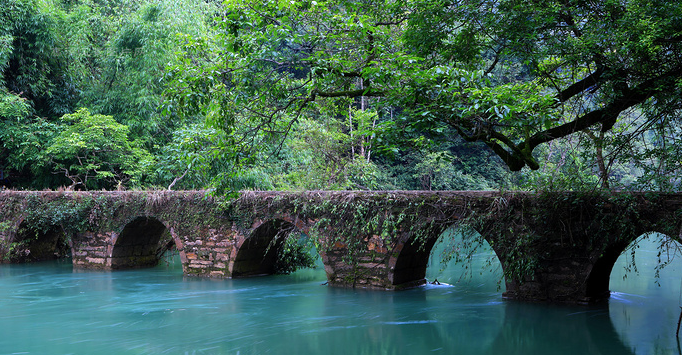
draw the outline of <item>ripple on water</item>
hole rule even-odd
[[[85,272],[64,272],[63,264],[52,270],[46,265],[32,267],[14,266],[12,272],[0,271],[0,353],[62,354],[107,352],[118,354],[262,354],[266,353],[339,354],[395,354],[456,353],[460,355],[521,353],[531,355],[554,353],[578,354],[595,341],[595,337],[583,332],[585,318],[597,318],[607,312],[620,318],[612,322],[618,332],[617,322],[628,325],[620,337],[600,337],[605,349],[642,348],[656,352],[641,344],[661,336],[662,330],[647,322],[669,323],[658,314],[637,310],[653,298],[623,291],[614,293],[610,302],[625,309],[600,309],[594,312],[550,306],[522,305],[501,300],[501,291],[496,291],[497,279],[427,286],[402,292],[372,292],[319,286],[324,270],[304,279],[281,277],[235,280],[211,280],[183,279],[178,270],[151,269],[117,273]],[[593,354],[606,354],[593,347]],[[570,334],[559,336],[556,330]]]

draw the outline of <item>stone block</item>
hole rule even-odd
[[[192,260],[190,263],[190,265],[210,265],[208,266],[215,264],[211,261],[199,260]]]

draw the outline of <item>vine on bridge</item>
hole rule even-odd
[[[454,225],[463,226],[473,223],[477,211],[489,209],[486,205],[498,192],[475,192],[469,193],[455,192],[386,191],[376,192],[352,191],[309,191],[296,193],[266,192],[243,192],[239,198],[229,202],[232,215],[245,226],[256,218],[269,218],[276,219],[282,216],[293,215],[307,228],[305,232],[315,241],[317,250],[330,254],[341,249],[343,261],[354,268],[354,279],[363,276],[357,266],[361,263],[371,260],[377,264],[383,264],[391,257],[397,257],[396,253],[385,253],[373,252],[400,243],[417,243],[420,249],[424,249],[429,242],[433,242],[448,228]],[[480,243],[480,240],[472,240],[471,243]],[[457,256],[456,259],[463,260],[467,258]],[[384,258],[377,260],[377,256]]]

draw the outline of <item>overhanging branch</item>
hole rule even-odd
[[[556,99],[560,102],[564,102],[577,95],[589,88],[593,86],[598,84],[601,79],[604,69],[600,65],[597,70],[585,78],[569,86],[569,87],[557,94]]]

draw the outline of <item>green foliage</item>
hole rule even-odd
[[[166,66],[184,58],[176,57],[176,52],[182,41],[178,34],[202,34],[207,30],[206,25],[212,12],[212,4],[186,1],[140,2],[121,0],[113,16],[101,16],[102,9],[85,7],[79,15],[75,10],[71,15],[80,21],[79,30],[72,34],[80,40],[73,50],[78,52],[80,60],[79,75],[83,89],[80,105],[89,108],[94,112],[112,116],[119,122],[127,125],[133,138],[142,142],[151,151],[167,143],[179,121],[172,115],[163,115],[159,107],[163,101],[163,78]]]
[[[550,143],[538,152],[543,157],[544,165],[539,170],[526,172],[519,177],[518,185],[525,190],[538,191],[593,191],[600,188],[600,181],[596,165],[591,160],[587,149],[583,150],[579,137],[574,136],[568,139],[557,140]]]
[[[45,149],[45,155],[49,160],[54,172],[64,174],[71,182],[71,188],[81,185],[85,188],[105,187],[110,189],[140,183],[147,172],[145,171],[153,162],[153,157],[136,143],[129,140],[127,127],[116,122],[111,116],[99,115],[91,115],[87,109],[79,109],[76,113],[64,115],[61,120],[63,125],[63,130],[59,132]]]
[[[285,238],[282,246],[278,252],[274,267],[277,274],[289,274],[303,268],[314,268],[316,260],[315,244],[312,239],[304,237],[300,238],[294,235],[290,235]]]
[[[225,144],[226,136],[224,132],[199,124],[182,127],[175,131],[173,140],[159,151],[155,170],[157,183],[162,183],[170,189],[193,189],[216,188],[221,191],[256,190],[268,190],[273,189],[270,174],[276,174],[269,168],[267,173],[264,167],[255,167],[245,171],[239,175],[224,176],[234,170],[241,169],[241,167],[235,167],[225,155]]]
[[[474,177],[467,175],[456,169],[451,161],[455,158],[445,150],[440,152],[428,153],[415,167],[413,177],[420,179],[421,190],[476,190],[485,189],[485,185],[481,186],[477,186]]]
[[[594,130],[586,130],[575,135],[553,141],[536,151],[537,156],[546,163],[538,170],[517,175],[517,182],[521,188],[530,190],[589,191],[600,189],[613,189],[637,191],[679,191],[681,184],[679,165],[680,159],[679,153],[680,132],[677,126],[668,121],[655,119],[649,121],[643,126],[637,126],[635,122],[642,119],[642,112],[635,111],[630,113],[613,127],[610,132],[601,132]]]
[[[266,164],[272,164],[269,169],[275,188],[287,190],[313,190],[328,189],[332,190],[347,189],[377,189],[380,183],[377,178],[378,168],[366,156],[369,149],[366,145],[365,157],[359,154],[358,144],[353,139],[362,133],[356,130],[353,137],[342,122],[332,119],[328,119],[324,122],[306,119],[302,119],[293,126],[292,131],[284,142],[283,147],[277,152],[273,153],[278,160],[275,164],[269,162],[276,159],[268,159]]]
[[[525,189],[592,189],[597,188],[679,190],[681,86],[680,41],[682,6],[674,1],[629,0],[620,2],[540,1],[488,1],[376,0],[360,3],[336,0],[324,2],[232,1],[222,4],[176,0],[160,2],[123,0],[93,1],[0,0],[0,168],[22,188],[58,187],[68,181],[52,172],[42,153],[61,126],[58,118],[81,106],[96,114],[107,115],[128,128],[128,139],[155,156],[155,174],[142,178],[152,166],[149,158],[126,170],[136,176],[131,186],[184,188],[253,189],[492,189],[521,187]],[[514,171],[526,167],[538,170],[509,176],[504,164]],[[121,179],[111,178],[98,187],[115,188]]]
[[[43,178],[36,178],[32,183],[33,188],[43,188],[51,179],[51,174],[43,169],[42,153],[46,145],[55,134],[58,126],[43,119],[32,116],[33,110],[27,99],[0,90],[0,169],[7,175],[7,171],[20,171],[29,174],[33,173]]]
[[[219,162],[222,148],[221,143],[224,135],[214,129],[206,128],[199,125],[193,125],[176,130],[172,141],[160,150],[156,171],[160,181],[164,181],[170,190],[175,186],[184,189],[200,189],[211,185],[214,175],[220,172],[212,168]]]
[[[0,48],[0,70],[4,76],[0,84],[8,90],[31,100],[35,109],[40,115],[54,117],[70,112],[76,97],[73,78],[68,70],[68,57],[65,50],[67,45],[61,36],[59,22],[60,9],[52,3],[35,0],[2,0],[0,4]]]
[[[175,115],[162,115],[159,105],[163,101],[162,92],[164,67],[177,60],[176,51],[181,42],[176,33],[200,34],[208,31],[207,25],[215,12],[212,4],[179,0],[160,3],[116,0],[106,2],[72,1],[63,3],[45,0],[6,0],[0,3],[0,93],[0,118],[5,119],[12,117],[17,120],[0,129],[0,133],[11,138],[2,142],[5,147],[0,152],[0,167],[12,180],[15,186],[25,188],[55,187],[65,184],[40,162],[40,154],[26,147],[45,146],[50,137],[46,127],[37,127],[38,122],[41,126],[54,125],[50,132],[57,130],[59,116],[73,112],[74,107],[86,107],[92,112],[111,116],[118,122],[128,127],[131,140],[140,142],[145,149],[154,153],[170,141],[173,131],[179,123]],[[136,170],[145,170],[146,166],[138,166]],[[158,184],[158,181],[145,181],[149,184]],[[113,187],[109,183],[98,187]]]
[[[7,121],[20,121],[28,117],[33,112],[32,108],[28,102],[28,100],[19,96],[4,91],[0,93],[0,119]]]
[[[639,133],[655,115],[671,126],[679,106],[678,83],[682,73],[679,36],[682,7],[677,2],[633,0],[618,3],[504,0],[475,2],[394,1],[299,3],[242,0],[226,3],[214,37],[189,39],[186,54],[201,53],[199,61],[185,61],[185,66],[172,68],[170,96],[181,115],[203,114],[241,143],[289,133],[292,126],[307,115],[319,117],[319,110],[346,97],[352,104],[377,113],[372,129],[388,133],[375,141],[391,152],[424,139],[451,139],[448,127],[466,140],[483,142],[513,170],[540,168],[543,156],[536,151],[546,143],[587,130],[608,132],[633,108],[644,109],[647,115],[632,122]],[[234,156],[254,153],[239,147]],[[342,117],[343,109],[331,117]]]

